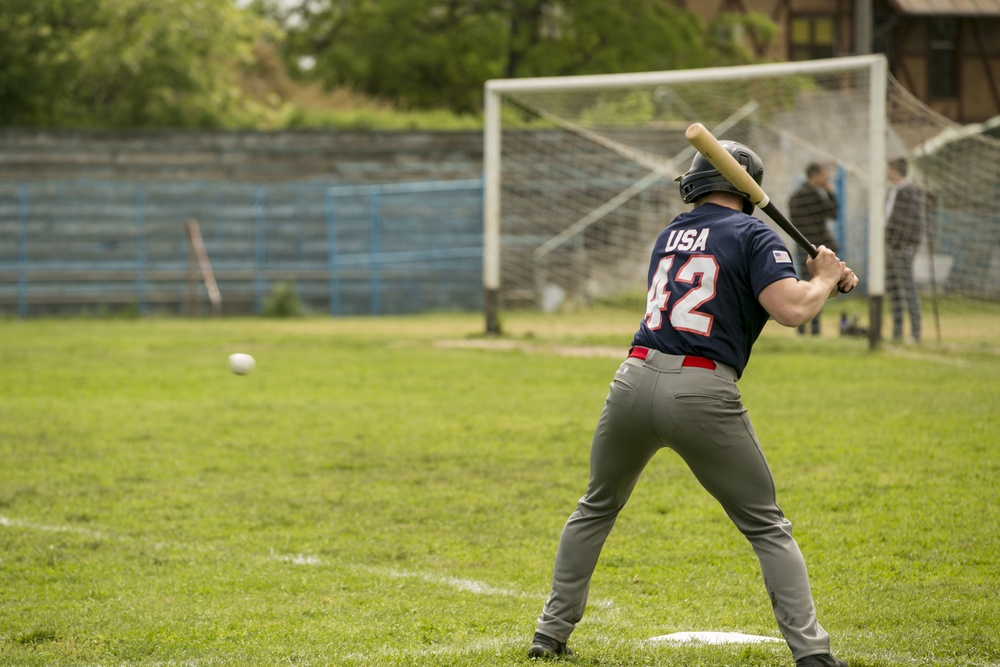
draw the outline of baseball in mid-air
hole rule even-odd
[[[256,363],[254,357],[245,353],[234,353],[229,356],[228,361],[229,370],[238,375],[245,375],[254,370]]]

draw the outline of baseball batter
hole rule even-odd
[[[774,231],[751,215],[755,206],[699,154],[679,181],[682,199],[695,207],[679,216],[658,235],[649,264],[647,307],[628,356],[615,375],[592,440],[589,487],[563,529],[555,561],[551,593],[545,604],[528,654],[533,658],[569,655],[568,638],[584,614],[590,581],[606,539],[650,458],[664,446],[678,453],[704,488],[714,496],[756,552],[777,623],[798,667],[846,667],[846,663],[832,656],[829,636],[818,623],[804,559],[792,535],[792,527],[777,504],[774,480],[735,384],[744,371],[753,345],[769,318],[791,328],[811,321],[829,297],[854,288],[859,278],[830,250],[821,245],[817,257],[808,261],[810,280],[798,280],[788,248]],[[725,141],[721,143],[760,184],[764,168],[758,156],[743,144]]]

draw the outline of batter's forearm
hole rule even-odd
[[[830,276],[820,275],[807,281],[790,278],[777,281],[763,290],[759,297],[759,301],[775,321],[784,326],[796,327],[811,321],[822,309],[829,296],[837,291],[837,282]]]

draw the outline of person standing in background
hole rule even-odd
[[[789,210],[791,222],[816,246],[824,245],[839,254],[839,248],[827,225],[827,221],[837,217],[839,210],[839,204],[830,182],[829,170],[826,165],[813,162],[806,167],[806,179],[792,195],[789,201]],[[801,247],[795,247],[800,278],[807,281],[810,277],[806,269],[807,254]],[[817,313],[810,323],[812,336],[819,336],[821,327],[821,313]],[[798,333],[803,336],[806,332],[806,325],[798,326]]]
[[[915,343],[919,343],[921,338],[921,307],[913,275],[913,264],[916,251],[920,243],[925,221],[924,206],[924,192],[920,187],[907,178],[908,164],[905,158],[895,158],[888,163],[887,174],[889,189],[886,202],[886,223],[885,234],[886,256],[886,288],[889,298],[893,325],[892,340],[896,343],[903,343],[904,307],[909,311],[912,338]]]

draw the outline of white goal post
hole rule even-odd
[[[673,180],[687,169],[694,154],[682,135],[689,124],[700,121],[721,139],[742,141],[760,154],[765,167],[764,188],[786,215],[788,198],[803,178],[808,162],[830,164],[842,202],[840,220],[830,220],[845,260],[858,271],[870,303],[871,329],[879,333],[884,285],[884,204],[889,136],[887,117],[888,64],[881,54],[811,61],[643,73],[495,80],[485,84],[484,173],[484,305],[487,333],[500,333],[500,311],[509,308],[557,309],[644,295],[649,246],[665,224],[684,208]]]

